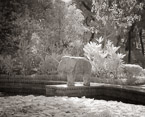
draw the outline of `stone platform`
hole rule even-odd
[[[83,84],[81,83],[76,83],[75,86],[69,87],[65,84],[55,85],[46,85],[46,96],[62,96],[77,97],[81,97],[85,96],[85,97],[98,99],[113,100],[125,102],[130,103],[136,104],[140,104],[145,105],[145,85],[135,86],[126,86],[105,84],[95,83],[91,83],[91,86],[87,87],[88,86],[83,86]]]

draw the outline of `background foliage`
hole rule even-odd
[[[84,17],[82,14],[81,10],[77,9],[75,5],[65,4],[63,1],[57,0],[55,2],[52,0],[37,1],[33,0],[31,1],[27,0],[23,1],[15,0],[8,0],[4,1],[1,1],[1,5],[0,7],[2,12],[2,16],[0,28],[1,32],[0,39],[1,46],[0,50],[1,54],[1,61],[2,65],[1,70],[2,73],[14,74],[15,69],[19,70],[15,73],[24,75],[36,73],[42,73],[47,74],[47,73],[56,71],[57,65],[62,55],[66,54],[78,56],[82,55],[83,41],[83,35],[87,28],[83,24]],[[7,61],[9,61],[11,65],[8,65]],[[7,65],[4,64],[7,63]]]
[[[144,36],[145,22],[144,24],[145,17],[144,15],[145,11],[144,0],[138,0],[140,1],[132,0],[124,0],[120,1],[114,0],[73,0],[66,3],[60,0],[27,0],[23,1],[17,0],[0,0],[0,32],[0,72],[6,74],[21,74],[25,75],[32,74],[48,74],[52,72],[55,74],[58,63],[63,55],[84,56],[84,52],[83,49],[85,44],[85,56],[90,57],[92,62],[96,63],[97,58],[104,64],[100,65],[98,69],[106,69],[110,70],[109,73],[113,70],[114,77],[117,77],[118,68],[117,64],[119,64],[122,62],[122,58],[121,54],[116,54],[116,52],[120,52],[127,55],[124,58],[125,62],[134,63],[140,64],[143,68],[145,66],[144,57]],[[92,55],[90,55],[91,51],[87,52],[86,48],[88,48],[92,51],[96,58],[92,59]],[[101,36],[105,39],[98,43],[95,39],[101,37]],[[115,68],[106,68],[110,65]],[[102,66],[105,64],[106,67]],[[109,72],[105,71],[101,70],[104,72]],[[114,63],[111,61],[115,61]]]

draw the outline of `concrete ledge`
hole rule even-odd
[[[24,77],[24,76],[21,78],[17,76],[18,77],[7,77],[5,76],[1,77],[0,75],[0,92],[3,92],[11,95],[16,94],[16,95],[20,94],[24,95],[29,94],[41,95],[45,95],[46,93],[45,85],[49,85],[64,84],[67,82],[63,81],[53,81],[48,78],[43,79],[39,78]]]
[[[91,86],[89,87],[84,86],[80,83],[78,83],[73,87],[68,87],[65,85],[46,85],[46,95],[49,96],[65,96],[76,97],[80,97],[84,96],[90,98],[101,99],[110,100],[114,100],[126,102],[136,104],[141,104],[145,105],[145,87],[143,86],[138,87],[136,86],[125,86],[117,85],[103,84],[91,83]]]

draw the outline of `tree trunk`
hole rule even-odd
[[[121,41],[121,36],[119,34],[117,37],[117,41],[116,46],[118,47]]]
[[[139,35],[141,46],[143,57],[144,55],[144,47],[142,37],[142,29],[139,30]]]
[[[133,23],[128,33],[128,52],[129,50],[128,55],[128,63],[131,63],[131,57],[132,43],[132,33],[134,29],[135,25],[135,23]]]
[[[129,50],[128,55],[128,63],[132,62],[131,61],[131,31],[129,31],[128,36],[128,52]]]
[[[91,36],[89,42],[91,42],[94,38],[95,33],[91,33]]]

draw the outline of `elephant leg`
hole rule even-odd
[[[75,81],[74,76],[72,73],[68,73],[67,76],[67,86],[74,86]]]
[[[83,77],[83,85],[86,86],[90,86],[90,74],[84,74]]]

